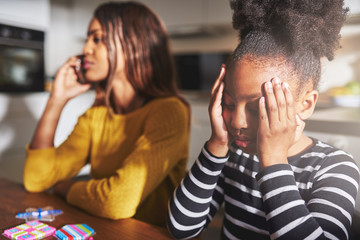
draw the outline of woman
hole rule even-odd
[[[346,239],[351,237],[350,229],[359,182],[359,169],[351,155],[304,134],[304,120],[310,117],[315,107],[318,96],[317,87],[321,70],[320,57],[326,57],[331,60],[339,44],[339,32],[345,18],[342,0],[321,0],[315,1],[293,0],[289,1],[277,0],[260,1],[246,0],[232,0],[234,27],[240,31],[241,42],[234,51],[226,67],[222,67],[220,75],[213,88],[209,109],[212,129],[212,135],[200,154],[198,159],[175,192],[170,201],[168,223],[169,229],[175,238],[183,239],[195,236],[205,229],[223,203],[225,210],[221,235],[222,239]]]
[[[75,69],[79,67],[78,57],[72,57],[59,69],[47,104],[27,151],[24,174],[24,184],[27,190],[33,192],[43,191],[55,185],[55,192],[66,198],[69,203],[97,216],[112,219],[119,219],[132,217],[164,227],[166,220],[166,207],[169,196],[184,174],[188,155],[189,125],[189,107],[178,94],[175,84],[172,58],[169,51],[167,35],[163,23],[152,11],[142,4],[133,2],[104,3],[96,9],[88,29],[88,37],[84,47],[81,67],[87,82],[81,84],[77,81],[78,76]],[[58,147],[54,147],[54,136],[60,115],[66,103],[71,99],[88,90],[93,83],[97,83],[97,97],[93,106],[82,115],[70,136]],[[87,162],[91,164],[91,180],[74,182],[72,179]]]

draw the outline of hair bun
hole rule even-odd
[[[242,39],[251,31],[265,31],[270,33],[293,52],[312,51],[315,56],[320,58],[326,56],[329,60],[333,59],[334,51],[339,48],[340,30],[345,20],[349,8],[344,8],[344,0],[262,0],[231,0],[231,6],[233,13],[233,27],[239,31],[240,40]]]

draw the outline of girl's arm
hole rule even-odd
[[[224,120],[222,114],[222,99],[223,95],[224,85],[223,79],[225,75],[225,65],[222,65],[220,73],[211,91],[211,97],[209,107],[209,114],[211,125],[212,134],[207,144],[207,147],[211,153],[215,156],[225,156],[229,150],[228,145],[229,141],[229,137]]]
[[[211,137],[202,151],[199,157],[189,172],[175,191],[173,197],[169,200],[168,219],[168,227],[173,236],[180,239],[193,237],[199,234],[205,228],[221,205],[223,201],[223,197],[221,187],[222,178],[219,178],[222,169],[228,158],[227,154],[229,150],[228,145],[229,137],[222,115],[222,96],[224,87],[223,78],[225,74],[225,67],[223,64],[219,76],[214,85],[211,92],[211,98],[209,106],[209,112],[212,130]]]
[[[306,169],[298,169],[294,171],[288,163],[287,158],[288,150],[299,134],[297,132],[302,132],[303,124],[296,123],[296,113],[294,109],[294,103],[288,85],[275,78],[265,84],[265,96],[259,102],[259,120],[260,124],[258,134],[258,154],[261,160],[262,170],[256,177],[263,197],[264,208],[269,228],[271,239],[322,239],[326,238],[335,239],[348,239],[351,222],[351,218],[355,205],[355,198],[358,190],[359,172],[358,168],[350,156],[341,151],[335,151],[328,153],[323,149],[312,153],[308,156],[303,156],[302,161],[308,161]],[[307,174],[308,176],[304,183],[296,183],[294,174]],[[302,199],[300,192],[301,188],[310,189],[311,193],[306,199]],[[312,166],[310,157],[323,158],[322,164]],[[312,180],[310,177],[312,171],[318,171]]]
[[[315,165],[313,169],[297,168],[296,172],[287,164],[278,164],[266,168],[256,176],[258,181],[263,198],[265,216],[268,223],[270,235],[271,239],[349,239],[350,235],[350,228],[352,221],[352,215],[354,211],[356,194],[358,190],[359,172],[358,168],[350,156],[340,150],[326,154],[319,152],[314,154],[323,155],[324,160],[321,165]],[[295,174],[306,174],[310,176],[312,171],[317,171],[313,180],[298,184],[295,180]],[[309,196],[304,200],[300,194],[300,191],[305,191],[310,188]],[[304,161],[311,161],[311,156],[301,160]]]
[[[194,237],[201,233],[206,227],[222,204],[223,200],[223,195],[222,184],[224,180],[221,176],[221,172],[228,158],[229,157],[218,158],[210,154],[205,145],[199,156],[195,163],[175,191],[169,202],[168,211],[168,228],[173,237],[177,239],[185,239]]]

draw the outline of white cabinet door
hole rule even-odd
[[[22,27],[26,27],[44,31],[49,27],[50,11],[50,5],[49,0],[15,0],[0,0],[0,22],[3,23]]]

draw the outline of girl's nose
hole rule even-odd
[[[246,110],[237,108],[235,112],[234,110],[233,113],[231,124],[231,127],[238,130],[243,129],[248,127],[247,119],[246,116],[245,111]]]

